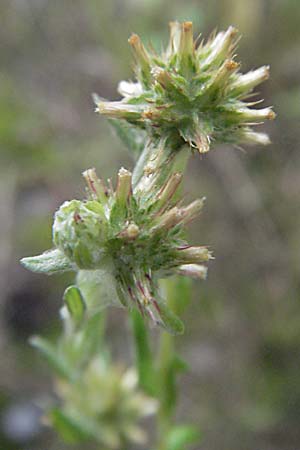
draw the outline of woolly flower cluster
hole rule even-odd
[[[206,267],[202,265],[212,257],[207,247],[189,246],[185,239],[185,225],[197,216],[202,208],[204,199],[195,201],[184,207],[177,192],[182,178],[181,172],[172,172],[161,186],[155,188],[155,175],[151,183],[152,176],[143,177],[133,191],[132,184],[132,175],[128,170],[121,168],[118,173],[116,190],[97,177],[95,169],[90,169],[83,173],[88,187],[89,198],[85,201],[74,200],[65,202],[56,213],[53,226],[53,239],[56,249],[39,256],[21,260],[23,265],[38,272],[52,272],[62,270],[73,270],[78,272],[77,281],[88,307],[90,302],[90,294],[85,295],[85,285],[94,283],[96,275],[102,273],[100,282],[103,290],[108,277],[115,290],[109,297],[116,296],[121,304],[128,308],[136,307],[144,317],[174,333],[181,333],[183,329],[182,323],[167,307],[160,295],[157,283],[159,278],[175,274],[179,274],[203,279],[206,275]],[[99,298],[99,304],[104,303],[103,299]],[[54,271],[56,260],[58,265]],[[111,304],[117,299],[112,298]],[[50,262],[52,254],[54,261]],[[46,262],[46,269],[42,262]]]
[[[122,81],[119,85],[119,92],[123,97],[122,101],[107,102],[95,97],[98,112],[112,118],[125,120],[131,124],[146,130],[152,136],[168,136],[180,144],[183,140],[203,154],[209,150],[212,142],[227,142],[237,144],[269,144],[269,139],[266,134],[253,131],[251,127],[276,116],[270,107],[258,109],[252,107],[261,101],[250,101],[254,88],[269,77],[269,67],[265,66],[244,74],[239,72],[240,64],[233,59],[237,41],[237,30],[232,27],[211,37],[206,43],[202,42],[197,46],[197,42],[193,38],[192,22],[173,22],[170,26],[170,41],[166,50],[160,56],[153,50],[146,50],[139,37],[135,34],[130,37],[129,42],[132,47],[136,63],[136,82]]]
[[[153,399],[138,391],[138,379],[135,371],[131,368],[125,372],[113,366],[100,358],[93,360],[85,370],[82,376],[72,383],[61,379],[57,384],[56,388],[58,396],[63,398],[63,404],[60,409],[56,408],[49,413],[49,421],[53,424],[66,440],[71,443],[88,441],[92,439],[109,449],[117,449],[130,443],[144,445],[146,441],[146,434],[139,424],[140,420],[155,413],[157,409],[157,402]]]
[[[142,198],[132,192],[131,173],[123,168],[118,173],[117,187],[115,191],[98,178],[93,169],[86,171],[84,175],[88,185],[91,199],[85,202],[74,201],[64,203],[56,214],[53,229],[54,244],[80,269],[87,270],[111,267],[119,299],[125,307],[137,306],[143,316],[147,316],[156,323],[178,332],[181,326],[175,317],[171,317],[159,295],[157,287],[157,278],[175,273],[189,274],[201,277],[205,277],[205,268],[201,265],[211,257],[206,247],[190,247],[184,239],[183,226],[198,214],[203,204],[203,200],[197,200],[187,206],[177,206],[174,198],[182,177],[179,172],[172,173],[160,190],[145,202],[144,191]]]

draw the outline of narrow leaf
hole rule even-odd
[[[145,134],[140,130],[138,130],[129,124],[124,120],[110,119],[109,122],[115,130],[117,135],[125,145],[129,151],[133,153],[138,156],[141,152],[143,148],[145,140]]]
[[[157,301],[159,305],[160,312],[160,316],[162,320],[162,325],[169,333],[174,335],[183,334],[184,332],[184,326],[183,322],[179,319],[163,301],[159,300],[157,300]]]
[[[80,323],[84,317],[84,315],[86,307],[84,300],[78,287],[74,286],[69,286],[65,291],[63,298],[64,301],[70,314],[76,325]]]
[[[176,314],[181,315],[186,309],[189,304],[191,299],[192,283],[190,279],[186,277],[171,277],[167,279],[160,280],[160,285],[167,299],[167,303]]]
[[[177,426],[172,429],[169,433],[166,440],[166,446],[167,450],[182,450],[186,445],[194,443],[200,439],[200,432],[198,428],[192,425],[180,425],[182,426]]]
[[[60,434],[65,441],[69,443],[76,443],[84,441],[90,438],[89,434],[78,425],[77,421],[72,418],[63,411],[57,408],[51,410],[48,416],[53,426]]]
[[[36,348],[42,353],[56,373],[64,378],[68,379],[72,379],[72,370],[61,356],[54,345],[45,339],[38,336],[34,336],[30,341],[31,345]]]
[[[31,257],[26,257],[21,259],[20,263],[27,269],[33,272],[49,274],[49,275],[62,272],[74,270],[71,261],[58,249],[53,249],[48,251],[47,251],[40,255]]]
[[[84,361],[88,361],[94,356],[100,352],[103,353],[103,336],[105,328],[105,312],[95,314],[91,317],[85,322],[84,327],[82,331],[82,347],[84,352],[83,359]]]

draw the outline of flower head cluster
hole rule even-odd
[[[168,48],[160,56],[153,50],[147,50],[137,35],[132,35],[129,40],[136,60],[136,82],[122,81],[119,85],[119,91],[123,97],[122,101],[108,102],[96,98],[97,111],[111,118],[123,119],[147,131],[152,136],[169,136],[178,141],[184,141],[202,153],[207,152],[212,142],[250,143],[268,144],[269,140],[266,134],[252,131],[251,126],[259,124],[267,119],[272,119],[276,116],[270,107],[256,109],[252,107],[257,103],[249,100],[254,88],[269,77],[269,68],[265,66],[244,74],[239,73],[240,64],[235,61],[234,54],[237,41],[237,30],[232,27],[211,37],[208,41],[197,46],[193,38],[192,22],[173,22],[170,26],[170,40]]]
[[[119,300],[127,307],[136,306],[142,314],[148,316],[156,323],[169,327],[164,305],[160,298],[156,284],[157,278],[178,272],[203,277],[205,273],[202,263],[210,259],[210,253],[206,247],[190,247],[184,239],[184,225],[195,217],[202,208],[203,200],[197,200],[187,206],[182,206],[176,202],[176,192],[180,184],[182,176],[179,172],[172,173],[162,187],[147,200],[143,189],[143,197],[132,191],[131,173],[123,168],[118,173],[117,187],[115,191],[96,176],[95,169],[90,169],[84,173],[88,186],[91,199],[84,202],[73,201],[65,203],[56,214],[53,229],[54,242],[72,261],[80,269],[96,269],[105,266],[111,267],[116,281]]]
[[[195,201],[184,207],[177,192],[183,175],[179,172],[171,172],[158,188],[155,183],[156,177],[153,173],[143,177],[133,191],[131,174],[128,170],[121,168],[118,173],[116,190],[111,184],[107,185],[97,177],[95,169],[90,169],[83,173],[88,187],[89,198],[85,201],[74,200],[65,202],[55,214],[53,229],[53,239],[56,249],[52,252],[54,261],[50,264],[51,253],[47,252],[41,256],[22,259],[23,264],[32,270],[46,272],[42,258],[50,268],[51,273],[57,259],[59,268],[78,271],[79,288],[85,274],[92,272],[108,273],[115,286],[115,291],[119,301],[125,306],[138,308],[143,316],[148,317],[155,323],[163,326],[173,333],[182,332],[182,323],[168,309],[160,296],[157,284],[159,278],[178,273],[202,279],[206,276],[206,268],[202,265],[212,257],[207,247],[189,246],[185,239],[185,225],[193,219],[201,210],[204,199]],[[85,299],[88,306],[90,299]],[[99,307],[102,301],[99,297]]]
[[[81,376],[74,382],[60,379],[57,385],[57,395],[63,399],[63,405],[58,409],[52,410],[49,415],[50,421],[62,434],[65,439],[71,441],[80,441],[93,440],[110,449],[116,449],[131,443],[144,444],[146,440],[146,434],[138,422],[145,417],[154,414],[157,408],[157,401],[138,391],[136,372],[132,368],[125,372],[119,368],[110,364],[103,359],[99,357],[92,360]]]

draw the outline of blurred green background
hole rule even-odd
[[[273,142],[268,148],[248,148],[245,152],[226,146],[214,148],[206,157],[193,156],[186,180],[187,195],[192,198],[203,194],[208,198],[202,217],[190,228],[193,241],[209,245],[217,258],[211,263],[207,283],[194,283],[194,298],[185,318],[187,329],[185,336],[178,338],[178,346],[191,368],[182,378],[178,419],[195,422],[202,432],[202,444],[196,449],[223,450],[300,450],[300,306],[299,302],[300,182],[300,4],[299,0],[36,0],[0,0],[0,215],[1,219],[0,234],[0,450],[60,450],[66,448],[50,430],[39,424],[39,417],[52,392],[51,374],[47,366],[28,344],[29,335],[40,333],[54,337],[59,329],[58,311],[67,277],[48,277],[31,274],[20,267],[18,261],[21,256],[36,254],[51,246],[52,212],[66,199],[83,197],[85,187],[80,175],[83,169],[95,166],[102,177],[112,176],[121,165],[132,168],[131,157],[102,118],[94,114],[91,93],[96,92],[109,99],[118,99],[116,88],[119,80],[132,78],[132,62],[127,39],[133,30],[155,46],[167,41],[169,20],[193,20],[196,31],[207,37],[213,29],[222,29],[233,23],[243,35],[237,52],[244,71],[266,64],[271,64],[271,79],[259,89],[266,105],[273,105],[279,118],[262,128],[270,134]],[[130,356],[130,340],[126,331],[125,315],[121,310],[111,310],[109,334],[115,356],[126,361]]]

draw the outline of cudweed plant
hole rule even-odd
[[[242,75],[235,56],[238,33],[235,27],[211,36],[207,42],[194,40],[191,22],[172,22],[168,47],[160,54],[145,48],[137,34],[128,39],[134,53],[136,81],[119,83],[120,101],[108,102],[95,95],[96,111],[108,118],[137,160],[132,172],[123,168],[118,171],[116,186],[98,177],[94,167],[83,172],[87,187],[87,199],[66,201],[55,214],[53,226],[53,248],[39,256],[23,258],[21,262],[28,270],[49,274],[71,271],[75,273],[75,283],[65,290],[61,312],[63,331],[56,344],[35,336],[31,342],[45,355],[56,374],[55,388],[60,404],[49,408],[47,419],[68,443],[90,441],[105,449],[125,450],[135,444],[147,444],[147,435],[140,419],[148,415],[156,416],[156,433],[150,444],[154,450],[182,450],[199,438],[197,427],[177,424],[173,420],[177,396],[176,375],[186,367],[175,351],[174,336],[183,333],[184,327],[180,317],[188,302],[189,288],[186,277],[205,280],[207,269],[206,263],[213,257],[208,247],[189,245],[186,235],[186,227],[201,211],[205,199],[201,198],[185,205],[182,194],[182,178],[191,150],[206,154],[215,142],[242,144],[269,144],[268,135],[251,129],[266,119],[274,119],[272,108],[255,109],[257,101],[251,101],[254,88],[270,76],[267,65]],[[123,368],[112,361],[105,339],[105,309],[111,305],[127,309],[136,351],[135,367]],[[148,325],[154,325],[160,328],[157,355],[149,342]]]

